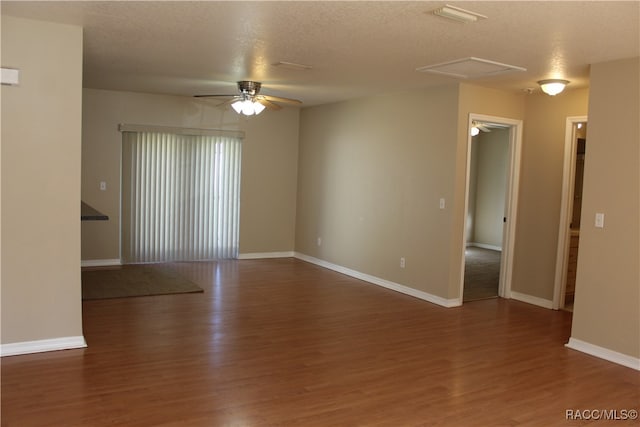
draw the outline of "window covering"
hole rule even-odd
[[[241,139],[235,136],[179,134],[155,131],[130,131],[123,128],[122,197],[122,239],[123,259],[124,263],[145,263],[175,261],[191,261],[238,257],[240,193]]]

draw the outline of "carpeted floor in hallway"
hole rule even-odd
[[[467,247],[465,253],[465,271],[463,300],[464,302],[497,297],[499,281],[501,252],[493,250],[476,247]]]

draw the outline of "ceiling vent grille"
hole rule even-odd
[[[444,6],[432,11],[433,14],[441,17],[460,22],[464,23],[468,23],[475,22],[482,19],[487,19],[487,16],[447,4]]]
[[[426,72],[444,75],[457,78],[470,79],[484,77],[516,71],[526,71],[526,68],[497,62],[474,57],[469,57],[448,62],[425,66],[415,69],[420,72]]]

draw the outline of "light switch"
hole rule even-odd
[[[100,190],[102,191],[106,191],[106,183],[105,181],[101,181],[100,184]]]
[[[0,76],[1,84],[4,85],[10,85],[15,86],[19,84],[20,71],[17,69],[1,68]]]
[[[439,203],[439,208],[441,209],[445,209],[445,200],[444,198],[440,198]]]
[[[604,228],[604,213],[596,213],[595,216],[595,227],[598,228]]]

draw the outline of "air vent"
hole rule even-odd
[[[314,68],[310,65],[301,64],[290,62],[281,61],[276,63],[272,64],[272,66],[285,69],[294,70],[308,70]]]
[[[521,67],[473,57],[469,57],[448,62],[425,66],[415,69],[420,72],[426,72],[444,75],[457,78],[470,79],[501,74],[514,71],[526,71],[526,69]]]
[[[464,23],[468,23],[475,22],[482,19],[487,19],[487,16],[447,4],[444,6],[431,12],[435,15],[452,20]]]

